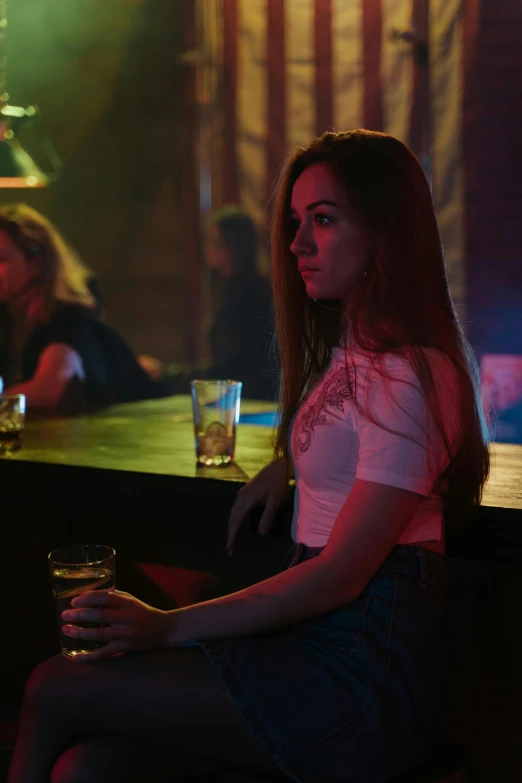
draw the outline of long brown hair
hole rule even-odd
[[[279,424],[274,452],[290,465],[288,440],[291,423],[305,392],[312,387],[330,362],[333,347],[339,345],[348,325],[342,302],[329,302],[327,307],[308,297],[290,246],[296,232],[291,216],[291,200],[294,183],[307,166],[320,163],[326,165],[346,192],[356,219],[371,243],[371,256],[368,271],[355,290],[349,316],[353,343],[372,357],[373,364],[385,378],[384,354],[394,353],[403,356],[410,364],[422,388],[433,422],[449,453],[451,463],[438,482],[448,524],[455,528],[470,518],[473,508],[479,503],[489,470],[489,456],[479,390],[477,365],[472,350],[461,329],[449,291],[441,243],[428,182],[416,157],[403,143],[384,133],[358,129],[347,132],[328,132],[295,152],[282,172],[275,199],[272,221],[272,264],[276,333],[282,368]],[[426,348],[438,350],[450,360],[458,373],[461,432],[456,453],[452,453]]]

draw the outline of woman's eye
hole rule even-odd
[[[291,221],[291,225],[294,232],[297,232],[301,224],[299,220],[297,218],[293,217],[292,217],[290,223]]]
[[[331,216],[324,213],[315,213],[314,218],[316,223],[324,227],[332,225],[335,221]]]

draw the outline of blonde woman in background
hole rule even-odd
[[[75,412],[102,405],[161,396],[162,387],[151,380],[139,365],[134,355],[115,331],[99,320],[100,299],[95,276],[67,243],[48,219],[23,203],[0,207],[0,373],[7,391],[26,394],[28,407]]]

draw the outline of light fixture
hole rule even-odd
[[[60,172],[62,165],[49,140],[40,134],[40,145],[52,167],[53,171],[47,173],[42,170],[21,143],[16,134],[23,123],[34,122],[38,114],[38,107],[30,106],[26,108],[10,105],[6,79],[6,39],[7,17],[7,0],[0,0],[0,188],[27,188],[44,187],[57,178]]]

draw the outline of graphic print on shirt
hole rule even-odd
[[[343,364],[329,374],[326,378],[316,396],[315,400],[307,406],[308,399],[313,395],[306,395],[296,418],[293,430],[293,452],[296,460],[310,448],[316,426],[327,424],[328,417],[326,411],[327,405],[337,408],[340,412],[344,412],[344,402],[349,399],[353,399],[355,395],[355,374],[353,366],[347,366]]]

